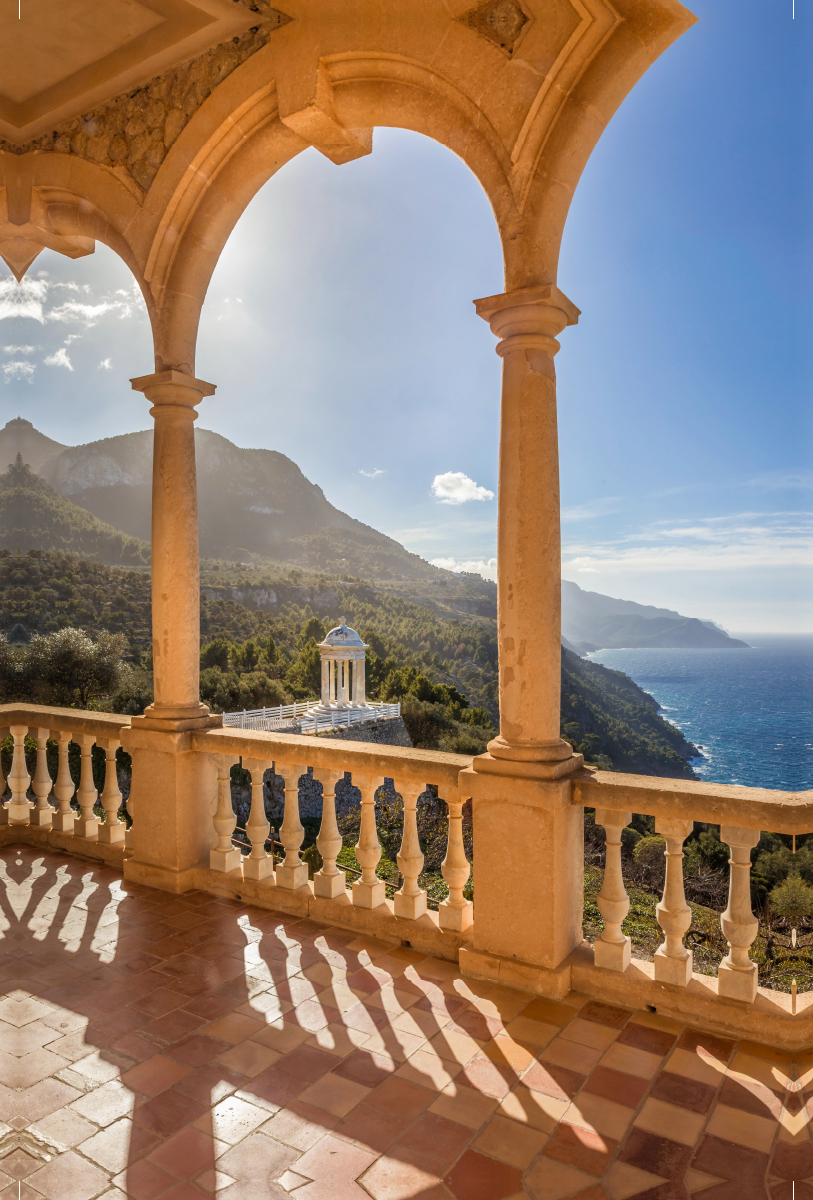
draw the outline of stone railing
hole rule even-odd
[[[792,793],[583,770],[565,781],[538,784],[536,792],[501,791],[477,781],[480,760],[444,753],[215,726],[178,732],[157,753],[150,748],[156,735],[146,722],[104,714],[25,706],[1,706],[0,735],[14,739],[7,798],[0,808],[0,844],[22,840],[121,865],[125,878],[178,891],[194,888],[330,923],[458,961],[465,974],[553,997],[581,994],[669,1015],[793,1048],[813,1043],[813,993],[788,994],[758,987],[757,968],[749,954],[758,930],[750,899],[751,854],[761,830],[798,835],[813,830],[813,793]],[[729,898],[719,923],[729,948],[716,976],[695,972],[685,938],[692,920],[683,887],[683,844],[697,821],[717,825],[730,853]],[[621,832],[634,813],[655,816],[655,830],[665,838],[665,885],[656,913],[664,937],[651,962],[636,958],[621,927],[630,906],[621,870]],[[419,883],[424,861],[418,838],[418,800],[430,784],[447,807],[449,832],[442,872],[449,894],[433,912]],[[592,946],[581,937],[583,849],[581,809],[592,808],[607,838],[604,878],[597,900],[605,927]],[[381,854],[376,817],[376,793],[390,779],[403,802],[403,825],[397,861],[402,882],[390,900],[376,870]],[[337,861],[342,845],[336,817],[336,787],[348,774],[360,793],[360,826],[355,852],[361,876],[350,881]],[[300,780],[310,769],[323,790],[321,826],[315,842],[323,863],[311,880],[301,854],[305,834],[300,815]],[[235,844],[230,769],[238,760],[251,778],[252,800],[243,849]],[[263,777],[270,769],[284,784],[283,820],[277,836],[285,857],[278,862],[269,848]],[[192,770],[191,807],[177,813],[154,801],[161,771]],[[130,831],[120,822],[115,756],[120,743],[133,754],[133,791],[138,795]],[[479,925],[464,891],[470,872],[462,832],[462,805],[472,797],[475,846],[480,848],[476,892],[482,915]],[[508,815],[518,805],[527,814],[525,843],[508,845],[500,835]],[[92,746],[103,747],[108,765],[100,794],[93,783]],[[80,747],[81,777],[75,796],[67,761],[71,741]],[[33,773],[26,762],[26,737],[35,739],[37,749]],[[59,747],[56,770],[48,769],[48,739]],[[99,800],[105,811],[104,821],[93,810]]]
[[[0,831],[5,825],[4,840],[8,840],[23,828],[30,827],[39,840],[63,849],[82,847],[85,852],[89,843],[95,843],[99,851],[94,855],[114,862],[122,860],[127,838],[127,824],[119,819],[122,800],[116,765],[116,754],[121,742],[122,730],[130,726],[130,717],[29,705],[0,705],[0,738],[11,737],[13,743],[12,762],[6,781],[10,797],[0,805]],[[105,753],[105,775],[103,788],[98,792],[94,782],[92,753],[95,745]],[[69,766],[69,748],[72,742],[78,745],[81,765],[78,788],[74,783]],[[31,777],[26,760],[26,738],[36,742],[35,769]],[[57,771],[52,780],[48,762],[48,742],[56,743]],[[99,801],[106,814],[103,820],[94,810]],[[78,811],[70,803],[75,799]]]
[[[356,743],[315,742],[312,738],[224,728],[192,734],[194,749],[217,756],[217,800],[213,820],[217,841],[209,856],[209,869],[198,885],[291,912],[302,912],[319,919],[448,954],[470,940],[474,904],[462,895],[471,870],[463,844],[462,809],[467,797],[459,792],[458,775],[472,760],[462,755]],[[447,809],[449,832],[442,874],[449,893],[433,913],[427,906],[427,893],[418,883],[425,862],[418,839],[417,800],[433,784]],[[386,896],[386,885],[375,873],[382,853],[376,825],[376,792],[390,779],[403,802],[403,826],[397,864],[403,882],[390,901]],[[336,786],[348,773],[361,795],[360,832],[354,852],[362,874],[348,886],[347,874],[335,862],[343,844],[336,820]],[[309,767],[323,790],[321,825],[315,842],[323,863],[311,881],[300,854],[305,834],[300,818],[299,784]],[[239,759],[251,777],[252,803],[245,831],[252,850],[246,856],[231,842],[235,826],[230,789],[230,768]],[[284,807],[279,839],[286,855],[278,864],[266,848],[270,828],[265,809],[263,777],[269,768],[284,781]]]

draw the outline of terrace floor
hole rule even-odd
[[[298,1200],[526,1200],[680,1200],[691,1195],[714,1200],[813,1199],[813,1151],[804,1097],[813,1109],[813,1054],[803,1064],[762,1046],[706,1035],[660,1017],[573,998],[560,1005],[461,977],[454,965],[336,929],[192,892],[179,897],[126,883],[113,871],[27,848],[6,848],[0,865],[0,1198],[63,1200],[204,1200],[278,1200],[291,1195]]]

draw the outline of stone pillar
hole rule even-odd
[[[472,796],[475,844],[489,845],[488,866],[476,868],[473,948],[460,950],[461,968],[468,974],[518,983],[533,978],[535,988],[562,995],[570,985],[566,959],[582,939],[583,812],[570,804],[570,777],[584,762],[560,736],[561,599],[558,454],[554,357],[560,346],[555,335],[578,320],[579,311],[554,284],[533,286],[476,301],[476,310],[501,340],[496,349],[503,361],[499,470],[498,555],[498,633],[500,672],[500,734],[460,777],[460,797]]]
[[[363,707],[366,703],[366,654],[358,660],[356,665],[357,675],[357,694],[356,699],[358,704]]]
[[[330,701],[330,687],[329,660],[323,658],[321,664],[321,702],[323,706],[327,706]]]
[[[152,614],[155,699],[144,714],[149,719],[171,722],[177,730],[179,721],[197,723],[209,713],[199,698],[200,616],[199,549],[194,434],[195,406],[216,390],[214,386],[173,370],[169,370],[131,380],[132,388],[147,395],[155,422],[154,433],[152,508]]]
[[[152,614],[155,699],[142,717],[133,717],[130,728],[122,730],[122,745],[131,753],[133,762],[131,803],[138,816],[131,830],[133,853],[124,866],[125,878],[173,891],[183,891],[192,886],[194,868],[208,867],[210,851],[216,840],[211,814],[217,788],[217,766],[214,757],[193,750],[190,731],[223,723],[220,717],[211,717],[199,698],[199,555],[194,432],[195,408],[204,396],[214,394],[214,386],[172,369],[131,380],[133,388],[146,394],[155,421],[152,504]]]
[[[720,829],[720,840],[730,846],[730,873],[728,906],[721,916],[721,929],[729,945],[729,953],[718,966],[718,995],[752,1004],[757,995],[758,979],[757,965],[750,958],[749,952],[758,931],[758,920],[753,916],[750,890],[751,852],[759,842],[760,832],[751,829],[722,825]]]
[[[503,361],[499,462],[498,535],[498,619],[501,733],[488,745],[491,756],[515,761],[556,762],[572,757],[572,749],[560,736],[561,592],[559,483],[555,372],[553,358],[560,347],[555,335],[578,320],[579,310],[553,285],[526,288],[476,301],[477,311],[501,340],[496,349]]]

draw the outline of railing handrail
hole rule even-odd
[[[130,727],[131,719],[129,715],[107,713],[88,710],[29,704],[12,703],[0,705],[0,730],[7,730],[13,725],[27,725],[31,728],[47,728],[51,731],[67,731],[80,734],[92,734],[105,737],[115,737],[120,730]]]
[[[192,732],[190,736],[194,750],[215,754],[241,756],[269,762],[300,763],[306,766],[335,768],[338,759],[344,764],[343,769],[363,775],[371,775],[438,785],[443,789],[457,789],[459,772],[471,766],[471,756],[403,747],[397,747],[349,741],[318,740],[296,734],[276,736],[271,732],[224,727]]]
[[[355,708],[351,707],[337,708],[328,713],[307,714],[315,705],[315,701],[307,701],[267,708],[223,713],[223,725],[232,728],[272,731],[292,723],[299,723],[301,730],[316,734],[323,730],[348,727],[368,721],[373,717],[378,720],[400,716],[400,704],[374,700],[366,702],[365,707]]]
[[[586,769],[573,779],[571,803],[577,806],[636,812],[644,814],[789,834],[813,831],[813,791],[792,792],[706,782],[634,775]]]

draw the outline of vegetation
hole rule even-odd
[[[21,455],[17,454],[15,461],[0,478],[0,546],[14,551],[22,547],[52,552],[69,550],[91,559],[114,564],[147,565],[150,559],[150,549],[147,543],[119,531],[61,495],[23,463]]]
[[[367,684],[369,697],[401,701],[404,720],[416,746],[474,754],[482,752],[498,723],[496,622],[482,580],[454,579],[446,586],[410,584],[414,599],[390,586],[374,586],[362,580],[303,573],[299,568],[281,568],[275,576],[227,563],[204,564],[201,606],[201,698],[216,711],[249,709],[317,697],[320,681],[318,642],[343,614],[368,643]],[[150,582],[147,571],[112,567],[67,555],[31,550],[26,555],[0,550],[0,629],[21,625],[28,634],[53,632],[66,627],[81,629],[94,639],[101,633],[123,634],[127,640],[125,658],[134,670],[108,698],[108,706],[125,713],[138,714],[151,701]],[[696,750],[658,714],[656,702],[624,675],[563,651],[562,733],[589,762],[604,768],[692,779],[687,760]]]

